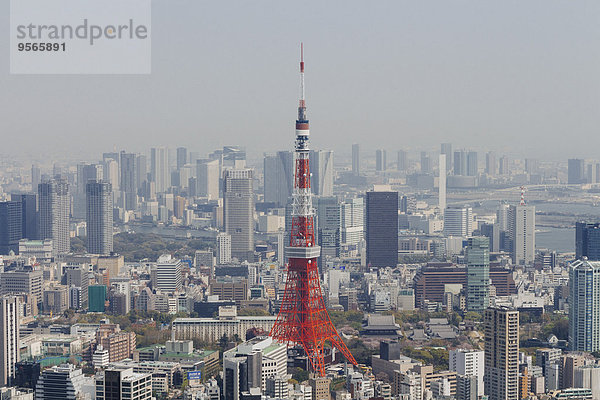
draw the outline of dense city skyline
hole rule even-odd
[[[600,29],[590,23],[600,5],[568,7],[565,2],[522,2],[456,4],[390,3],[301,4],[305,10],[274,2],[267,13],[252,4],[169,3],[154,0],[153,71],[149,76],[13,76],[5,78],[11,105],[0,100],[0,130],[12,131],[0,154],[0,398],[16,400],[600,400],[600,159],[595,153],[597,135],[590,135],[598,89],[593,83],[594,52],[585,52]],[[147,7],[149,1],[74,0],[63,10],[69,18],[93,3],[99,7],[89,28],[93,33],[105,15]],[[137,45],[148,50],[145,20],[136,20],[136,42],[121,42],[111,25],[97,35],[128,50],[114,67],[124,67]],[[20,43],[19,60],[36,53],[39,66],[55,72],[53,47]],[[36,111],[58,84],[61,100]],[[200,53],[189,51],[180,59],[171,56],[192,41]],[[90,72],[111,58],[85,58]],[[313,46],[289,46],[301,32]],[[27,99],[31,118],[24,119],[17,105]],[[11,13],[32,0],[12,0]],[[73,51],[68,66],[83,73]],[[35,96],[17,91],[35,84]],[[23,73],[11,57],[11,73]],[[286,98],[298,91],[294,106]],[[39,14],[49,1],[32,8]],[[295,69],[282,54],[300,64]]]

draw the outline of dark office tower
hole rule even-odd
[[[341,207],[337,197],[317,197],[317,216],[318,238],[318,243],[321,247],[321,260],[326,260],[327,256],[332,258],[340,256],[341,232]]]
[[[33,192],[37,191],[38,186],[41,181],[41,171],[39,167],[35,165],[32,165],[31,173],[32,189]]]
[[[274,203],[279,207],[284,207],[292,197],[293,183],[293,175],[294,157],[292,151],[279,151],[275,156],[265,156],[264,161],[264,201]]]
[[[178,170],[187,164],[188,154],[187,148],[183,147],[178,147],[176,150],[176,167]]]
[[[16,255],[18,252],[18,244],[20,239],[22,239],[22,222],[21,203],[14,201],[7,201],[5,202],[0,202],[0,254],[7,254],[12,250]]]
[[[133,153],[127,153],[123,151],[120,154],[120,186],[123,205],[126,210],[135,210],[137,206],[137,188],[138,190],[137,181],[137,156]]]
[[[453,165],[454,175],[466,175],[467,173],[467,152],[463,150],[459,150],[454,152],[454,160]]]
[[[229,169],[224,172],[223,186],[224,194],[224,218],[225,230],[231,237],[231,250],[232,256],[237,258],[241,261],[248,260],[253,260],[254,244],[254,225],[253,172],[251,169]]]
[[[469,238],[466,251],[467,267],[467,310],[482,313],[489,305],[489,239],[485,236]]]
[[[480,229],[481,235],[489,238],[489,242],[490,246],[489,245],[490,252],[497,252],[501,250],[500,243],[500,237],[501,235],[498,223],[485,223],[480,225]]]
[[[485,171],[487,175],[491,176],[495,176],[498,172],[498,165],[495,153],[490,151],[491,152],[486,153],[486,166]]]
[[[376,171],[384,171],[387,169],[386,150],[382,149],[378,149],[377,151],[376,149]]]
[[[353,175],[357,176],[360,175],[360,148],[359,144],[353,144],[352,147],[352,171]]]
[[[384,340],[380,342],[380,353],[381,359],[389,361],[398,360],[400,359],[402,355],[401,351],[403,346],[398,341],[392,340]]]
[[[441,149],[440,153],[446,155],[446,172],[447,174],[451,172],[452,171],[453,161],[452,144],[450,143],[442,143],[441,145]]]
[[[32,240],[38,239],[38,223],[37,196],[34,194],[11,194],[11,201],[21,203],[22,225],[22,238],[26,238]]]
[[[87,201],[86,208],[87,234],[87,251],[92,254],[109,255],[113,250],[113,218],[112,195],[112,184],[101,181],[89,181],[86,187],[86,197]]]
[[[509,160],[507,156],[501,156],[499,160],[499,174],[502,175],[510,175],[510,165]]]
[[[568,184],[578,184],[585,183],[585,171],[584,164],[585,164],[583,159],[568,159]]]
[[[405,171],[407,168],[408,164],[406,151],[400,149],[397,153],[397,170],[400,171]]]
[[[70,249],[69,220],[70,201],[69,194],[69,186],[66,180],[60,178],[41,183],[38,187],[39,215],[39,235],[40,239],[51,239],[53,242],[53,254],[59,254],[68,253]]]
[[[600,223],[594,223],[576,222],[576,258],[579,259],[586,256],[589,260],[596,261],[600,261]]]
[[[478,174],[478,159],[477,152],[473,151],[469,151],[467,154],[467,166],[466,175],[469,176],[477,176]]]
[[[148,176],[147,157],[144,155],[136,155],[136,182],[138,191],[144,187],[144,182],[148,181]]]
[[[433,169],[432,164],[431,158],[428,153],[423,151],[420,156],[421,168],[421,173],[424,174],[431,174]]]
[[[367,248],[366,259],[366,264],[376,267],[393,267],[397,265],[398,261],[398,192],[368,191],[366,199],[366,244]]]

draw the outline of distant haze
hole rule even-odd
[[[152,48],[152,75],[143,76],[9,76],[8,0],[0,5],[0,111],[0,154],[28,152],[40,157],[45,151],[92,154],[117,148],[141,152],[156,145],[186,146],[203,154],[223,145],[238,144],[255,153],[291,148],[299,87],[298,65],[300,41],[305,42],[306,88],[313,147],[349,152],[351,143],[360,143],[365,151],[379,147],[390,149],[439,150],[439,142],[452,142],[456,148],[488,149],[538,158],[600,157],[600,1],[505,0],[501,1],[237,1],[157,0],[153,2]]]

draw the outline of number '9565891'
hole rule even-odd
[[[21,43],[23,42],[17,44],[17,50],[23,52],[55,52],[62,51],[62,52],[66,51],[66,45],[63,41],[63,43]]]

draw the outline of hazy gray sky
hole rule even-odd
[[[8,0],[0,6],[0,92],[0,153],[27,151],[37,155],[58,149],[89,155],[116,148],[143,151],[154,145],[183,146],[205,153],[225,144],[244,144],[252,153],[291,148],[297,103],[299,43],[305,42],[307,101],[314,147],[349,152],[351,142],[361,143],[365,150],[383,146],[388,149],[437,150],[441,141],[451,141],[454,146],[523,154],[538,158],[600,157],[600,1],[507,0],[435,1],[231,1],[153,0],[153,73],[147,76],[9,76]]]

